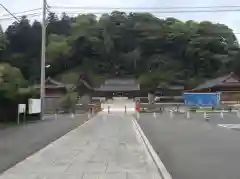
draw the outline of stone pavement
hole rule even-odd
[[[119,112],[134,113],[135,111],[135,105],[136,105],[134,101],[129,99],[125,100],[127,99],[120,99],[122,98],[119,99],[109,100],[104,103],[101,104],[101,108],[102,108],[104,112]]]
[[[0,179],[161,179],[157,169],[152,159],[145,149],[140,137],[137,133],[131,116],[118,113],[107,114],[101,113],[96,116],[86,123],[57,140],[41,150],[0,175]]]

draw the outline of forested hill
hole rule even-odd
[[[206,21],[201,22],[189,21],[184,22],[174,18],[170,18],[162,19],[147,13],[127,13],[115,11],[110,14],[104,14],[100,17],[90,14],[80,15],[73,18],[63,14],[60,18],[53,13],[48,14],[47,41],[47,58],[46,63],[52,66],[47,69],[47,76],[54,77],[77,68],[76,73],[81,72],[87,72],[93,74],[94,76],[115,75],[123,76],[127,75],[136,76],[145,84],[152,85],[159,83],[171,83],[178,80],[185,80],[186,83],[193,85],[205,79],[217,76],[230,71],[238,71],[240,65],[239,61],[240,54],[237,40],[231,29],[222,24],[216,24]],[[36,20],[32,25],[27,17],[23,17],[20,23],[15,22],[7,28],[6,32],[1,34],[0,41],[0,62],[6,62],[20,69],[26,79],[32,83],[39,80],[40,74],[41,24]]]

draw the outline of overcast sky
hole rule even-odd
[[[187,6],[194,6],[192,7],[201,6],[223,6],[240,5],[240,0],[48,0],[48,4],[51,6],[77,6],[100,7],[152,7]],[[169,17],[174,17],[183,20],[198,20],[196,21],[207,20],[222,23],[227,25],[234,30],[234,32],[240,33],[240,11],[238,12],[202,13],[188,13],[174,14],[176,13],[170,14],[157,14],[157,16],[162,18]],[[1,0],[0,2],[5,6],[12,12],[18,12],[38,8],[42,6],[41,0]],[[1,25],[5,27],[11,23],[11,21],[0,21]],[[0,19],[1,15],[6,13],[2,8],[0,11]],[[238,35],[238,39],[240,40],[240,35]],[[98,12],[101,10],[93,10]],[[78,10],[71,10],[74,11],[80,11]]]

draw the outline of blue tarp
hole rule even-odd
[[[185,103],[187,106],[204,107],[214,107],[219,105],[220,103],[220,93],[184,93],[183,96]]]

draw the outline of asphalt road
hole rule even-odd
[[[216,125],[219,124],[240,124],[240,118],[238,117],[236,112],[231,112],[233,113],[223,113],[223,117],[222,119],[220,113],[208,113],[209,119],[209,123],[212,124]],[[197,120],[204,121],[203,115],[205,114],[201,113],[194,113],[196,114],[192,114],[191,117],[193,120]]]
[[[33,123],[29,123],[24,125],[11,127],[4,129],[0,130],[0,173],[11,167],[17,163],[21,161],[30,155],[39,150],[60,137],[64,135],[68,132],[74,129],[85,122],[88,119],[86,114],[82,114],[75,117],[76,118],[72,118],[68,115],[63,115],[56,120],[54,120],[54,116],[46,116],[46,120]]]
[[[157,114],[156,118],[151,114],[141,114],[140,117],[139,123],[148,138],[168,170],[172,175],[173,179],[239,179],[240,173],[239,167],[240,165],[240,131],[218,127],[217,122],[219,119],[215,118],[216,122],[205,122],[201,116],[197,115],[194,119],[188,120],[185,119],[184,115],[176,115],[171,119],[168,113]],[[237,121],[237,118],[229,120]]]

